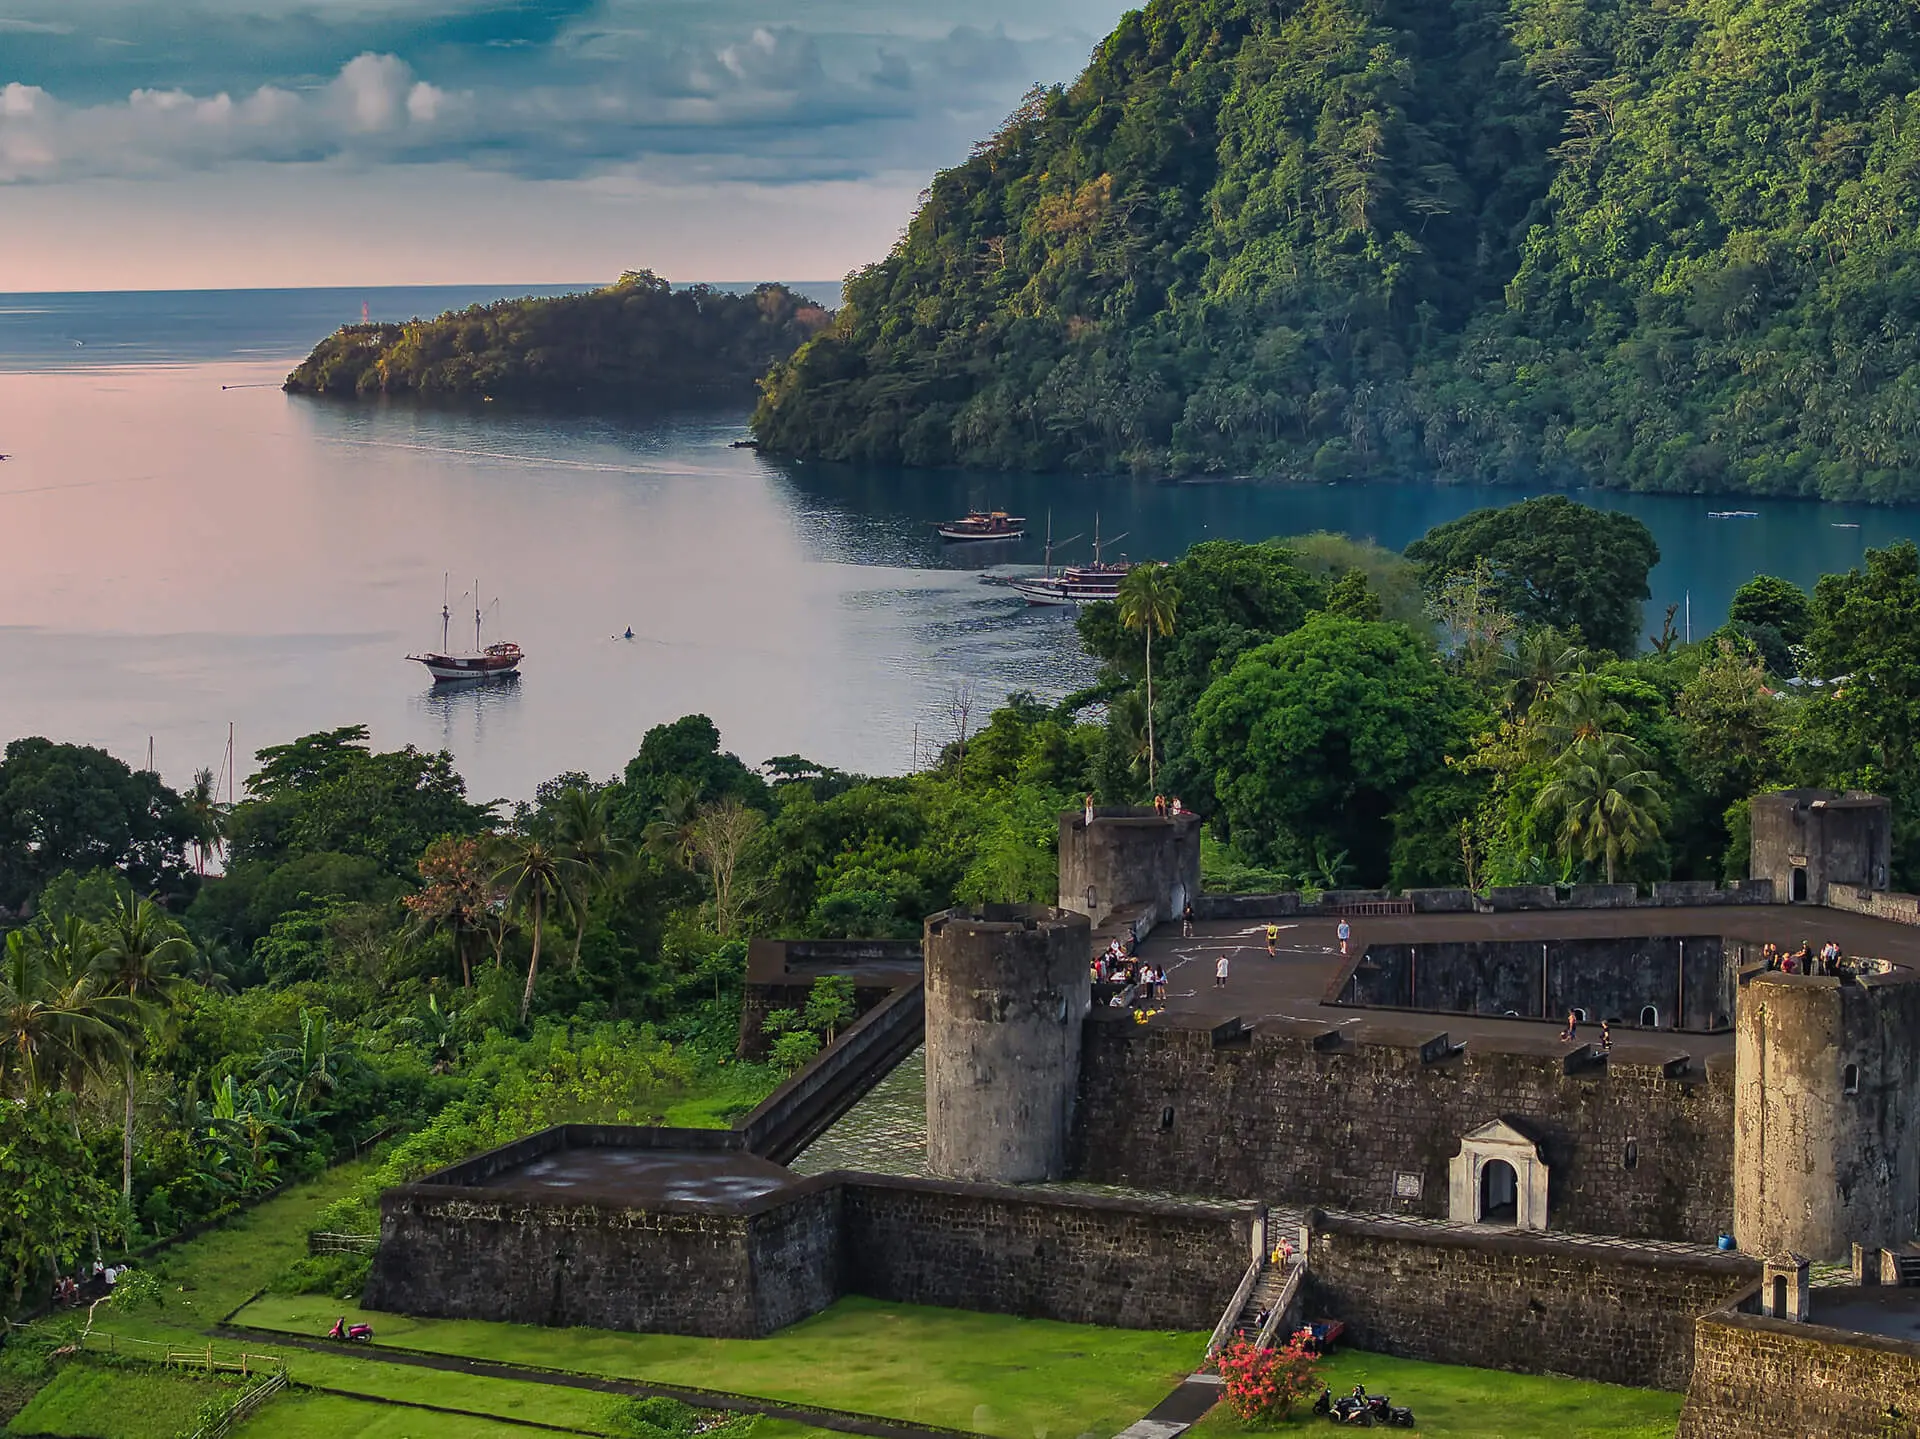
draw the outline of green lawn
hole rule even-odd
[[[1008,1439],[1116,1433],[1158,1403],[1198,1361],[1205,1341],[1202,1335],[1105,1329],[848,1298],[821,1314],[763,1340],[718,1340],[442,1320],[343,1311],[374,1323],[380,1342],[404,1348],[759,1396],[967,1429]],[[318,1335],[344,1310],[341,1302],[321,1296],[266,1295],[244,1309],[235,1322],[283,1332]]]
[[[503,1423],[330,1395],[290,1392],[267,1405],[235,1432],[236,1439],[534,1439],[544,1431]],[[563,1422],[541,1416],[545,1423]]]
[[[1348,1350],[1324,1363],[1320,1373],[1336,1394],[1349,1392],[1357,1382],[1414,1410],[1419,1429],[1392,1433],[1418,1434],[1425,1439],[1673,1439],[1683,1399],[1680,1394],[1407,1360]],[[1340,1432],[1316,1414],[1298,1414],[1279,1430],[1250,1430],[1219,1406],[1190,1432],[1199,1439],[1232,1439],[1252,1433]]]
[[[294,1392],[274,1401],[235,1433],[237,1439],[536,1439],[542,1431],[520,1426],[330,1395]],[[841,1434],[761,1418],[753,1428],[752,1439],[846,1439]],[[572,1423],[543,1414],[538,1417],[547,1424]],[[603,1412],[608,1401],[600,1400]]]
[[[175,1439],[194,1430],[197,1413],[206,1402],[229,1389],[224,1384],[170,1372],[71,1362],[29,1402],[8,1428],[10,1433],[84,1436],[88,1439]]]

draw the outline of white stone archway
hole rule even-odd
[[[1545,1231],[1548,1227],[1548,1169],[1537,1138],[1514,1119],[1497,1119],[1474,1129],[1462,1138],[1460,1154],[1449,1161],[1449,1219],[1464,1223],[1485,1223],[1482,1212],[1483,1178],[1487,1165],[1496,1161],[1511,1166],[1516,1182],[1512,1228]],[[1492,1222],[1506,1223],[1504,1218]]]

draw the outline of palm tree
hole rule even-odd
[[[1537,813],[1558,818],[1558,837],[1564,854],[1577,853],[1588,862],[1603,860],[1607,884],[1614,884],[1619,860],[1636,855],[1659,835],[1659,821],[1665,809],[1657,789],[1657,775],[1643,767],[1635,754],[1595,738],[1578,742],[1563,755],[1534,802]]]
[[[1529,713],[1530,749],[1536,757],[1558,761],[1581,745],[1597,744],[1640,763],[1645,756],[1626,728],[1630,720],[1626,710],[1609,692],[1604,676],[1583,668],[1540,693]]]
[[[17,929],[6,936],[4,959],[0,961],[0,1096],[29,1097],[57,1087],[84,1065],[84,1057],[113,1038],[113,1027],[95,1011],[89,996],[59,982],[59,973],[50,962],[44,934]]]
[[[653,852],[683,865],[691,864],[692,858],[691,832],[700,812],[700,789],[697,783],[683,775],[675,775],[668,779],[655,812],[656,818],[647,825],[641,842]]]
[[[569,897],[575,919],[571,967],[578,970],[590,898],[608,885],[632,857],[629,846],[612,831],[608,790],[575,786],[560,793],[555,804],[553,832],[556,851],[573,867],[575,882]]]
[[[122,891],[118,909],[96,929],[100,947],[96,962],[108,993],[131,1000],[142,1011],[128,1027],[122,1060],[124,1099],[123,1152],[123,1196],[132,1198],[135,1100],[135,1065],[143,1017],[164,1012],[167,1002],[183,982],[185,966],[193,959],[193,947],[181,926],[150,899],[136,897],[129,889]]]
[[[1178,588],[1166,564],[1143,564],[1129,571],[1118,591],[1119,614],[1126,629],[1145,631],[1145,668],[1147,699],[1147,725],[1149,790],[1156,784],[1156,761],[1154,737],[1151,651],[1153,634],[1170,635],[1173,629],[1179,598]]]
[[[572,863],[544,840],[536,836],[520,835],[507,840],[506,862],[494,878],[505,887],[507,902],[527,914],[531,923],[532,948],[520,1012],[520,1023],[526,1023],[534,991],[542,944],[544,917],[550,903],[565,903]]]
[[[1538,697],[1553,689],[1585,662],[1586,652],[1550,627],[1542,626],[1526,632],[1504,663],[1508,679],[1504,692],[1505,704],[1515,714],[1525,713]]]
[[[216,779],[212,770],[203,768],[195,772],[192,785],[183,798],[183,807],[191,826],[191,843],[195,853],[196,871],[203,876],[209,860],[220,852],[226,836],[228,807],[217,799]]]
[[[78,1095],[90,1075],[101,1078],[118,1074],[124,1062],[131,1035],[136,1033],[146,1010],[139,1000],[111,993],[101,960],[104,946],[99,929],[77,915],[69,915],[43,934],[42,947],[48,999],[60,1009],[95,1021],[76,1029],[69,1044],[61,1083]]]

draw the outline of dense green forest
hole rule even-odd
[[[852,278],[834,324],[766,379],[755,431],[769,449],[796,455],[918,464],[1316,477],[1427,476],[1911,501],[1920,469],[1920,44],[1911,7],[1888,0],[1257,0],[1156,0],[1123,18],[1073,85],[1038,91],[963,163],[937,176],[893,253]]]
[[[321,1227],[366,1233],[378,1188],[557,1121],[723,1124],[745,1112],[847,1020],[851,999],[827,984],[777,1022],[770,1064],[734,1056],[747,941],[753,936],[917,937],[924,915],[959,901],[1053,901],[1057,816],[1084,798],[1131,803],[1170,793],[1206,817],[1206,881],[1239,890],[1743,876],[1750,794],[1793,784],[1874,787],[1896,801],[1896,884],[1920,883],[1920,550],[1903,543],[1806,592],[1770,576],[1742,587],[1725,628],[1694,643],[1639,620],[1657,550],[1639,520],[1549,496],[1441,525],[1401,554],[1335,534],[1197,545],[1175,563],[1131,570],[1117,602],[1086,606],[1077,623],[1098,681],[1056,705],[1016,694],[978,727],[961,719],[928,769],[896,778],[843,774],[790,754],[747,765],[699,714],[648,729],[620,775],[558,774],[522,804],[476,803],[447,754],[377,750],[358,726],[309,735],[261,751],[241,802],[223,806],[205,772],[183,793],[95,748],[24,737],[0,758],[0,1098],[0,1187],[0,1297],[38,1299],[53,1269],[224,1214],[327,1162],[374,1147],[381,1159]],[[289,1282],[344,1293],[363,1257],[312,1258]]]
[[[630,406],[749,396],[755,380],[827,322],[827,312],[778,284],[761,285],[750,294],[732,294],[699,286],[678,290],[650,272],[636,272],[600,290],[558,297],[504,300],[422,321],[348,325],[322,341],[285,381],[287,391],[353,398],[386,395],[612,406]]]

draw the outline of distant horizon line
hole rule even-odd
[[[411,289],[475,289],[498,288],[583,289],[606,287],[618,281],[618,275],[611,279],[563,281],[422,281],[355,284],[125,287],[97,289],[56,289],[0,290],[0,295],[11,298],[68,295],[274,293]],[[677,289],[695,285],[726,286],[781,284],[789,286],[816,285],[844,285],[845,277],[829,279],[815,277],[810,279],[707,279],[671,282]]]

